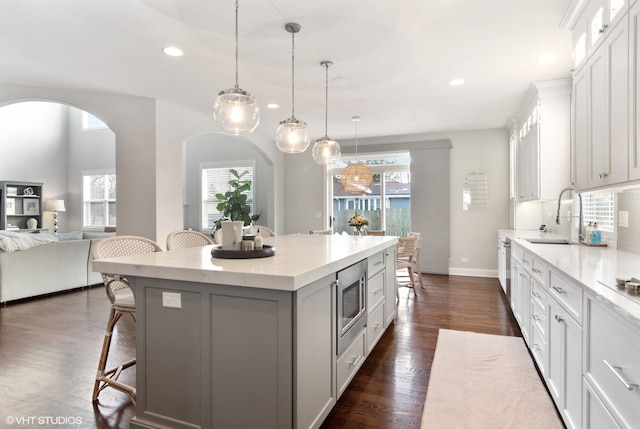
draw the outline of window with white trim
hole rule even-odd
[[[93,172],[83,172],[83,228],[92,228],[110,226],[116,226],[116,176],[114,172],[110,171],[95,171]]]
[[[243,193],[247,196],[247,202],[253,212],[255,182],[254,178],[255,166],[254,161],[240,161],[232,163],[220,163],[201,165],[201,177],[202,181],[201,190],[202,201],[201,212],[201,226],[202,230],[212,230],[215,222],[223,216],[221,211],[217,209],[218,203],[223,202],[216,197],[217,194],[224,194],[232,189],[229,182],[235,179],[230,170],[233,169],[242,175],[246,170],[247,173],[243,176],[241,180],[247,180],[251,181],[251,188]]]
[[[615,229],[614,216],[615,193],[591,193],[589,194],[582,194],[583,213],[583,217],[585,224],[597,222],[599,230],[605,232],[613,233]]]

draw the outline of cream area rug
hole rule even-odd
[[[432,365],[422,420],[421,429],[441,429],[462,428],[466,429],[533,428],[537,429],[554,428],[564,428],[552,400],[536,370],[522,338],[440,329],[438,336],[434,360]]]

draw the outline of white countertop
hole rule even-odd
[[[159,252],[150,254],[98,260],[93,261],[93,271],[133,276],[197,282],[290,291],[294,291],[300,288],[387,248],[397,243],[397,237],[389,236],[348,236],[330,235],[292,234],[266,238],[263,243],[274,246],[276,252],[274,256],[249,259],[223,259],[210,257],[213,246]]]
[[[528,238],[555,238],[552,234],[529,230],[520,230],[502,229],[497,231],[503,236],[517,243],[530,251],[551,265],[592,291],[598,296],[636,319],[640,321],[640,296],[634,296],[616,287],[616,277],[629,278],[633,277],[640,278],[640,255],[633,254],[608,247],[593,247],[577,244],[566,245],[554,244],[533,244],[523,239]]]

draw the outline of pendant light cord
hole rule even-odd
[[[295,115],[294,108],[295,104],[294,93],[295,95],[294,86],[294,76],[295,78],[294,72],[295,50],[295,31],[292,31],[292,74],[292,113],[291,117],[295,119]]]
[[[325,92],[325,137],[328,137],[327,132],[328,128],[327,123],[328,125],[328,74],[329,62],[324,62],[324,63],[326,70]]]
[[[235,64],[236,68],[235,75],[235,88],[237,89],[239,88],[238,81],[238,52],[239,50],[238,45],[239,47],[238,38],[238,18],[239,0],[236,0],[235,13]]]

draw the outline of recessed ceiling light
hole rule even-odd
[[[457,78],[452,80],[449,82],[449,85],[454,86],[458,86],[464,84],[465,80],[461,78]]]
[[[268,105],[267,103],[267,108],[271,109],[275,109],[279,108],[279,105],[275,103],[269,103]]]
[[[537,59],[537,63],[542,65],[551,63],[555,61],[556,61],[557,57],[555,54],[551,53],[546,53],[548,54],[544,54]]]
[[[163,51],[166,55],[175,57],[179,57],[184,55],[183,51],[176,47],[171,46],[163,48]]]

